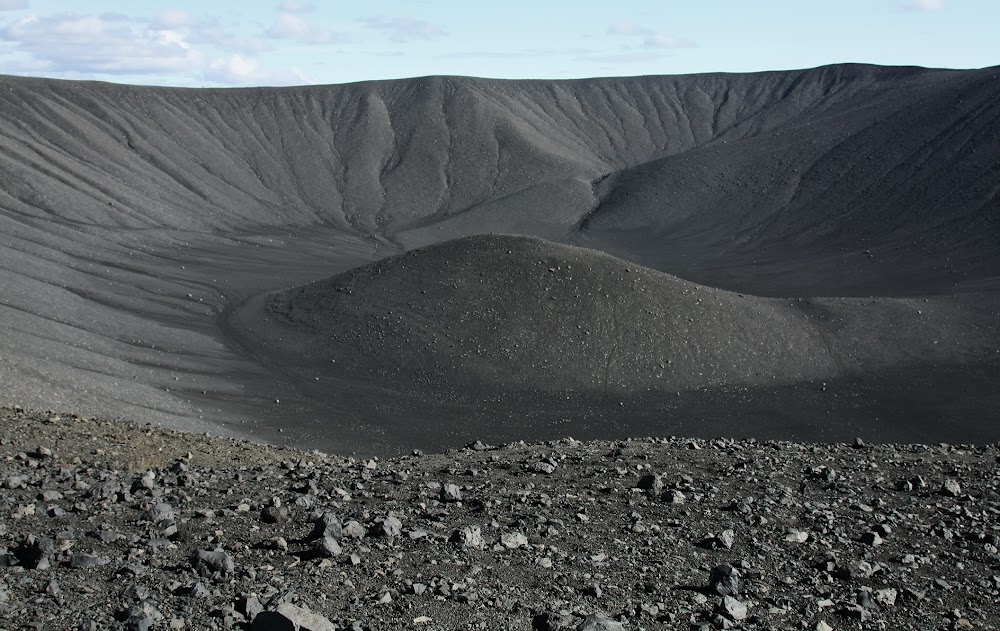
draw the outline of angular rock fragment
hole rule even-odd
[[[396,517],[390,515],[376,523],[372,531],[372,535],[377,537],[392,538],[400,536],[402,532],[402,522]]]
[[[658,474],[650,474],[641,477],[636,484],[636,488],[655,493],[657,492],[661,492],[664,487],[664,484],[662,476]]]
[[[277,606],[274,611],[267,611],[260,613],[255,617],[251,626],[251,631],[336,631],[340,629],[326,618],[304,607],[284,603]]]
[[[723,597],[717,608],[716,612],[734,621],[740,621],[745,619],[748,614],[747,606],[742,602],[728,595]]]
[[[165,521],[171,521],[175,519],[175,513],[172,507],[166,503],[157,503],[143,513],[143,520],[156,524]]]
[[[509,533],[505,533],[501,535],[501,544],[508,549],[515,549],[529,545],[528,544],[528,538],[523,533],[517,532],[511,532]]]
[[[315,555],[322,558],[328,558],[338,556],[342,553],[342,548],[336,539],[330,536],[326,536],[314,542],[312,549]]]
[[[458,543],[462,548],[483,549],[485,545],[480,526],[467,526],[458,530],[454,531],[449,540],[453,543]]]
[[[463,496],[461,490],[457,485],[449,483],[442,486],[440,492],[440,500],[443,502],[457,502],[462,501]]]
[[[210,576],[216,573],[224,574],[231,574],[235,569],[235,564],[231,555],[227,552],[221,549],[217,549],[212,551],[200,549],[195,552],[192,558],[192,565],[199,574],[203,576]]]
[[[962,495],[962,491],[961,486],[958,481],[948,478],[942,483],[941,492],[944,495],[952,497],[958,497]]]
[[[600,615],[601,614],[590,614],[577,627],[577,631],[624,631],[625,628],[623,624]]]
[[[340,516],[332,512],[323,512],[314,519],[314,528],[308,539],[314,540],[329,536],[340,541],[342,537],[342,522]]]
[[[722,564],[713,568],[710,573],[709,582],[709,589],[711,592],[721,596],[727,596],[738,595],[740,592],[740,572],[730,564]]]

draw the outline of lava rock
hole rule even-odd
[[[195,552],[192,558],[192,565],[199,574],[203,576],[208,577],[216,573],[225,574],[231,574],[235,569],[235,564],[231,555],[227,552],[221,549],[217,549],[212,551],[200,549]]]

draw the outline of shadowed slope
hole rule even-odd
[[[706,146],[622,170],[603,183],[601,204],[583,220],[575,240],[663,269],[686,269],[688,278],[774,295],[901,294],[978,288],[984,280],[994,285],[1000,276],[1000,115],[997,104],[998,75],[993,69],[949,79],[946,90],[941,84],[913,83],[875,99],[858,100],[804,115],[777,129]],[[790,275],[788,261],[798,262]]]
[[[460,239],[399,255],[333,277],[252,301],[238,316],[244,326],[253,331],[254,347],[265,347],[279,365],[294,365],[307,374],[335,373],[377,376],[403,391],[426,386],[531,391],[578,391],[626,396],[648,391],[671,392],[701,388],[774,385],[871,372],[889,366],[950,361],[979,361],[994,355],[998,346],[995,319],[990,310],[970,311],[942,301],[872,300],[853,299],[796,301],[758,298],[700,286],[600,253],[525,237],[485,236]]]

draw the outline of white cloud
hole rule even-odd
[[[195,20],[180,12],[169,12],[148,20],[115,14],[89,15],[65,13],[40,16],[28,14],[0,27],[0,51],[18,56],[5,62],[5,71],[33,75],[88,79],[112,77],[139,78],[160,82],[165,78],[176,78],[170,83],[202,84],[206,81],[223,85],[281,85],[307,83],[307,77],[297,69],[264,69],[254,54],[268,48],[268,43],[260,39],[240,39],[222,29],[213,21]]]
[[[946,8],[947,0],[907,0],[900,5],[900,9],[904,11],[917,12],[925,12],[942,10]]]
[[[289,13],[281,13],[267,31],[267,35],[272,38],[290,40],[305,44],[326,44],[338,41],[342,38],[333,31],[316,26],[295,14]]]
[[[194,18],[188,13],[184,11],[174,10],[160,12],[153,23],[153,28],[173,28],[189,26],[195,23]]]
[[[29,0],[0,0],[0,11],[15,10],[20,10],[29,8]]]
[[[43,17],[27,15],[0,29],[0,39],[10,45],[14,50],[27,56],[32,67],[48,72],[73,72],[114,74],[142,74],[186,70],[203,64],[202,54],[192,49],[177,33],[153,29],[143,22],[112,15],[55,14]]]
[[[284,0],[279,6],[279,10],[286,12],[309,12],[315,10],[315,5],[298,1],[299,0]]]
[[[619,22],[608,29],[608,34],[613,35],[629,37],[639,41],[642,48],[652,49],[663,48],[680,48],[695,47],[694,42],[658,32],[631,22]]]
[[[262,68],[257,60],[252,58],[235,54],[226,59],[220,59],[212,61],[204,74],[206,79],[215,83],[226,85],[250,86],[269,85],[299,85],[311,83],[310,79],[299,69],[294,67],[288,69],[270,70]]]
[[[428,40],[448,36],[446,31],[425,21],[407,17],[401,17],[391,18],[379,16],[359,19],[359,22],[371,28],[386,32],[392,41],[401,42],[413,40]]]

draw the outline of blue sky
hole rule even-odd
[[[259,1],[203,0],[134,0],[130,2],[94,0],[0,0],[0,73],[178,86],[225,86],[333,83],[441,74],[513,78],[552,78],[772,70],[848,62],[966,68],[1000,65],[1000,0],[507,0],[499,3],[470,0],[281,0]]]

